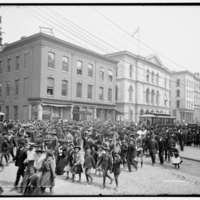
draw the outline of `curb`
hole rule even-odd
[[[198,159],[191,158],[182,156],[180,157],[187,160],[195,161],[196,162],[200,162],[200,160]]]

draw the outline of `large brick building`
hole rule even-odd
[[[87,120],[93,119],[110,120],[115,118],[115,97],[116,69],[117,63],[109,58],[94,52],[59,39],[55,37],[42,33],[38,33],[31,36],[22,38],[18,41],[6,45],[0,53],[0,107],[1,111],[5,112],[7,118],[18,120],[43,119],[49,120],[55,118],[71,119],[80,120],[78,119]]]

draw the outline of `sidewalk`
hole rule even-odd
[[[191,147],[185,146],[184,149],[184,151],[180,151],[180,156],[185,159],[196,161],[200,162],[200,148],[198,147]]]

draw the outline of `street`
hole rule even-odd
[[[197,162],[184,159],[180,169],[175,169],[170,163],[166,163],[162,166],[157,162],[155,166],[151,166],[150,158],[145,158],[144,164],[143,168],[139,168],[136,172],[134,169],[131,173],[126,170],[128,169],[122,169],[119,179],[119,186],[118,191],[114,190],[115,186],[114,181],[111,186],[108,181],[105,189],[102,189],[102,177],[98,177],[93,174],[94,180],[91,185],[87,185],[84,174],[82,174],[82,182],[80,183],[76,182],[72,183],[71,180],[66,180],[64,175],[56,177],[56,180],[54,190],[54,195],[100,195],[98,194],[107,195],[172,195],[185,195],[200,194],[200,169],[200,162]],[[0,173],[0,185],[3,187],[4,191],[3,195],[22,195],[14,190],[12,190],[16,172],[16,168],[12,162],[8,167],[5,167],[4,171]],[[51,195],[47,189],[46,195]]]

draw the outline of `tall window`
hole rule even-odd
[[[110,87],[108,90],[108,101],[112,101],[112,89]]]
[[[118,99],[118,89],[119,91],[118,86],[116,86],[115,97],[116,102]]]
[[[113,73],[110,69],[108,72],[108,78],[111,83],[113,80]]]
[[[90,99],[92,99],[92,97],[93,85],[88,85],[88,89],[87,92],[88,90],[87,97]]]
[[[133,87],[131,86],[129,86],[129,101],[132,102],[133,100]]]
[[[30,53],[31,52],[27,52],[25,53],[24,54],[24,68],[27,68],[29,63]]]
[[[151,78],[151,82],[154,83],[154,72],[152,70]]]
[[[10,119],[9,118],[9,106],[6,106],[6,114],[5,112],[6,116],[6,120]]]
[[[180,108],[180,100],[177,100],[176,103],[176,108]]]
[[[62,86],[62,91],[61,92],[62,96],[67,96],[68,90],[68,81],[66,80],[62,80],[62,84],[61,88]]]
[[[132,77],[133,73],[133,67],[130,63],[129,68],[129,73],[130,79]]]
[[[55,53],[54,52],[50,52],[49,50],[48,55],[48,67],[53,68],[55,68]]]
[[[28,94],[28,88],[29,90],[28,85],[28,77],[25,77],[24,80],[23,94],[25,96],[29,95]]]
[[[2,84],[0,82],[0,98],[2,95]]]
[[[176,82],[176,87],[179,87],[180,85],[180,79],[177,79]]]
[[[16,104],[14,107],[14,120],[18,120],[18,106]]]
[[[18,79],[16,80],[15,81],[15,95],[19,95],[19,79]]]
[[[15,69],[18,70],[19,70],[20,64],[20,56],[16,56],[16,65]]]
[[[0,73],[2,73],[2,61],[0,59]]]
[[[164,87],[167,88],[167,78],[165,76],[164,83]]]
[[[146,81],[149,82],[149,79],[150,73],[148,69],[146,72]]]
[[[148,87],[146,90],[146,103],[149,104],[150,95],[150,91]]]
[[[99,73],[100,77],[100,81],[101,79],[103,82],[104,78],[104,70],[102,69],[100,69],[100,75]]]
[[[159,105],[160,101],[160,95],[158,90],[156,93],[156,104]]]
[[[180,90],[178,90],[180,89],[176,90],[176,97],[180,97]]]
[[[9,57],[7,60],[7,72],[10,72],[11,70],[11,59]]]
[[[88,76],[91,77],[93,76],[93,67],[94,69],[93,64],[88,64]]]
[[[69,58],[65,56],[63,56],[62,59],[62,70],[65,71],[69,71]]]
[[[47,95],[51,95],[49,96],[54,95],[54,86],[55,82],[54,78],[50,77],[48,77],[47,82]]]
[[[99,87],[99,99],[102,100],[104,99],[104,88],[103,87]]]
[[[10,83],[8,81],[6,84],[6,96],[10,96]]]
[[[153,89],[151,92],[151,104],[154,104],[155,93]]]
[[[159,73],[157,73],[156,76],[156,82],[158,86],[159,84]]]
[[[77,83],[76,92],[76,97],[77,97],[81,98],[82,96],[82,83]]]
[[[83,71],[82,67],[83,69],[83,65],[82,61],[78,60],[80,61],[77,61],[77,73],[78,75],[82,75]]]

